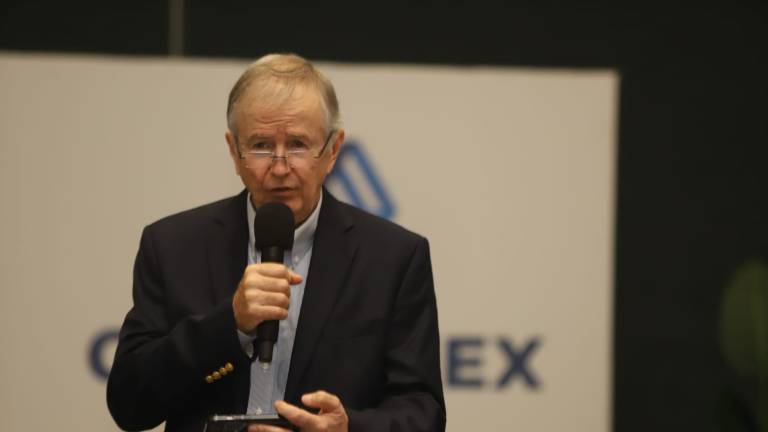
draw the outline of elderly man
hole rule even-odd
[[[268,55],[253,63],[236,82],[228,99],[226,140],[234,165],[246,188],[239,195],[162,219],[144,228],[134,270],[134,305],[125,318],[107,390],[108,406],[118,426],[131,430],[151,428],[165,421],[167,431],[202,431],[205,419],[213,413],[277,413],[305,431],[432,431],[445,429],[445,409],[440,375],[437,315],[427,239],[335,200],[321,185],[335,164],[344,136],[335,92],[330,82],[306,60],[294,55]],[[283,264],[261,263],[254,245],[253,220],[261,205],[274,201],[289,206],[296,223],[294,244]],[[253,343],[256,326],[267,320],[279,320],[279,334],[270,368],[263,368],[254,359]],[[282,430],[263,424],[249,430]]]

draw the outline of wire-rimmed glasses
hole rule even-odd
[[[313,150],[313,146],[304,139],[298,138],[286,138],[284,155],[278,156],[276,143],[274,139],[258,139],[253,143],[243,147],[238,145],[239,157],[247,161],[247,165],[256,168],[264,168],[270,166],[278,159],[283,159],[291,168],[299,168],[308,166],[321,157],[336,131],[334,128],[329,133],[321,149],[316,154]]]

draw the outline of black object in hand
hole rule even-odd
[[[254,219],[254,226],[255,248],[261,252],[261,262],[284,263],[284,251],[292,249],[294,237],[294,218],[291,209],[283,203],[266,203],[259,208]],[[273,348],[277,340],[279,323],[276,319],[263,322],[257,326],[256,334],[257,338],[255,342],[256,355],[261,363],[270,363],[272,359]]]

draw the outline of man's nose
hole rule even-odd
[[[271,174],[278,176],[284,176],[290,173],[291,169],[289,165],[287,156],[274,156],[272,161],[271,168]]]

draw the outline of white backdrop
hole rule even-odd
[[[430,238],[439,310],[449,430],[608,431],[610,426],[613,235],[618,77],[614,72],[508,68],[413,67],[385,65],[320,64],[336,86],[348,135],[360,151],[339,164],[372,211],[383,209],[371,185],[377,183],[393,206],[392,219]],[[228,158],[224,137],[226,93],[246,64],[237,62],[92,57],[28,56],[0,53],[0,347],[0,430],[115,430],[105,405],[105,382],[92,369],[90,354],[96,336],[116,329],[130,306],[131,270],[142,226],[165,215],[236,193],[242,188]],[[115,345],[107,342],[95,357],[108,368]],[[348,191],[336,177],[328,186],[350,200]]]

